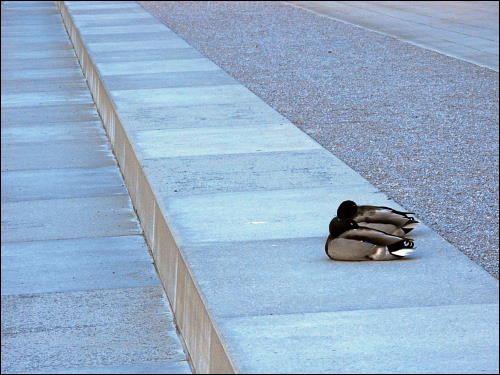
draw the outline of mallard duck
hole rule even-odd
[[[377,260],[377,261],[398,259],[411,253],[414,247],[414,241],[411,239],[389,234],[379,230],[361,226],[352,219],[344,219],[335,217],[330,224],[330,233],[325,244],[325,252],[332,260]]]
[[[341,219],[352,219],[362,226],[368,227],[401,236],[408,233],[420,223],[408,214],[415,214],[411,212],[404,212],[393,209],[389,207],[381,206],[361,205],[359,206],[354,202],[350,200],[346,200],[340,204],[337,210],[337,217]]]

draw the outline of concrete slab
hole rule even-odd
[[[335,213],[338,206],[343,200],[351,199],[357,202],[371,202],[371,204],[399,207],[369,184],[365,184],[328,187],[259,191],[238,192],[171,197],[165,197],[162,206],[163,212],[168,212],[169,225],[182,246],[200,242],[212,242],[241,241],[306,237],[326,237],[328,233],[328,224]]]
[[[23,27],[20,25],[17,27],[12,26],[8,27],[1,27],[1,31],[3,36],[10,38],[24,38],[28,39],[30,37],[44,35],[51,35],[61,37],[66,33],[65,28],[61,25],[54,24],[50,24],[45,26],[41,25],[35,27],[31,27],[27,26]]]
[[[96,53],[101,52],[115,51],[142,50],[155,50],[159,49],[182,48],[192,48],[186,42],[179,38],[169,38],[171,39],[157,40],[149,40],[126,42],[111,42],[91,43],[87,43],[87,48],[91,51]]]
[[[95,1],[91,0],[93,1],[71,1],[65,2],[66,5],[70,7],[75,6],[87,5],[98,4],[98,5],[105,4],[115,4],[119,4],[130,3],[130,1],[118,1],[111,3],[108,2],[110,1]]]
[[[33,374],[41,373],[62,374],[191,374],[192,372],[187,361],[168,361],[162,362],[156,361],[154,362],[148,362],[141,364],[135,364],[95,367],[63,368],[48,368],[38,371],[29,371]]]
[[[17,41],[13,40],[2,44],[2,53],[8,53],[9,50],[14,49],[21,49],[27,51],[33,51],[56,50],[65,50],[72,49],[72,45],[65,40],[54,42],[42,42],[44,41],[37,42],[33,42],[27,43],[25,39],[21,38]],[[60,17],[58,14],[56,17]],[[25,21],[29,23],[29,20]]]
[[[272,152],[193,156],[143,160],[142,165],[143,169],[149,180],[160,196],[200,194],[257,190],[298,189],[305,186],[310,187],[361,184],[365,182],[363,178],[338,160],[332,159],[331,155],[322,148],[313,150]]]
[[[60,168],[93,168],[113,165],[117,165],[104,139],[99,142],[95,140],[86,140],[76,141],[25,143],[4,144],[1,161],[1,170],[4,171],[41,169]],[[10,156],[17,155],[16,159]]]
[[[31,80],[21,80],[10,80],[2,82],[1,87],[4,92],[8,92],[12,94],[19,93],[26,93],[41,92],[56,91],[65,92],[69,90],[74,90],[78,91],[86,88],[88,89],[87,85],[85,81],[76,81],[72,79]]]
[[[41,125],[60,126],[68,126],[68,122],[82,122],[87,123],[99,120],[99,116],[93,103],[85,104],[73,104],[59,105],[43,106],[44,111],[39,111],[37,107],[24,107],[22,116],[20,116],[17,108],[1,108],[1,120],[2,128],[13,127]]]
[[[22,59],[21,61],[17,58],[10,58],[2,60],[2,70],[40,69],[47,69],[70,68],[79,68],[79,64],[75,59],[74,55],[70,57],[64,57],[56,58],[58,57],[44,58],[26,59]]]
[[[56,24],[60,25],[60,15],[56,14],[52,14],[47,16],[43,16],[29,15],[24,16],[16,14],[16,17],[5,17],[2,21],[2,25],[7,27],[20,25],[24,24],[35,25],[45,25]]]
[[[109,36],[112,34],[118,34],[127,38],[132,37],[129,35],[125,35],[123,34],[139,33],[137,34],[146,33],[151,34],[149,33],[157,32],[160,34],[168,33],[163,24],[159,23],[153,23],[153,24],[126,25],[83,27],[86,35],[105,35]],[[93,9],[97,7],[96,5],[89,5]],[[127,6],[134,4],[123,4]],[[140,6],[137,3],[136,6]],[[173,34],[171,31],[169,34]]]
[[[77,14],[76,10],[77,11],[87,10],[92,10],[100,13],[104,10],[129,9],[142,9],[139,4],[131,1],[113,1],[112,3],[105,1],[97,2],[68,2],[69,9],[75,10],[75,14]]]
[[[126,26],[131,24],[132,21],[134,25],[144,25],[159,24],[158,20],[152,17],[142,18],[144,17],[139,18],[133,17],[132,18],[128,17],[123,18],[123,15],[118,18],[107,18],[103,24],[102,19],[95,19],[87,17],[85,19],[81,19],[81,16],[75,20],[75,25],[82,28],[85,27],[103,27],[104,25],[108,27],[111,26]]]
[[[331,261],[324,252],[326,234],[320,237],[299,238],[287,237],[283,239],[257,241],[204,243],[182,247],[187,264],[204,292],[204,296],[216,320],[229,317],[363,310],[378,310],[411,307],[497,303],[498,287],[497,282],[445,241],[439,238],[428,228],[424,226],[415,233],[417,248],[412,256],[399,261],[383,262],[351,262]]]
[[[228,333],[227,342],[231,352],[239,364],[241,373],[474,373],[498,373],[498,351],[491,350],[492,346],[498,348],[498,329],[493,322],[498,322],[498,305],[457,305],[451,306],[353,311],[330,313],[280,315],[229,319],[221,325]]]
[[[2,295],[63,292],[62,291],[129,288],[141,286],[159,286],[159,282],[154,269],[151,265],[152,261],[148,254],[147,247],[142,236],[121,236],[115,237],[86,238],[71,240],[40,241],[3,243],[2,260],[5,265],[2,269]]]
[[[66,103],[83,104],[89,104],[94,102],[88,90],[74,90],[70,92],[56,92],[52,91],[48,92],[34,92],[28,93],[6,94],[2,95],[2,106],[9,108],[10,107],[20,108],[27,107],[51,105],[61,105]],[[22,74],[22,70],[16,71]]]
[[[129,28],[129,32],[127,33],[115,34],[117,33],[106,34],[104,30],[102,34],[90,34],[86,39],[88,43],[107,43],[115,41],[120,42],[124,42],[128,41],[132,42],[137,41],[144,41],[155,40],[157,41],[164,40],[168,41],[178,39],[178,36],[172,32],[164,29],[160,32],[161,31],[143,32],[145,31],[135,32],[136,29],[141,31],[142,25],[135,26],[132,24]]]
[[[38,170],[14,171],[1,173],[2,202],[24,201],[29,200],[52,199],[85,197],[110,196],[124,194],[128,194],[123,182],[120,174],[115,165],[97,168],[73,168]]]
[[[12,80],[40,80],[65,78],[70,79],[77,80],[81,79],[81,71],[76,68],[39,69],[21,70],[12,70],[2,71],[1,79],[5,81]]]
[[[79,141],[83,140],[96,142],[98,144],[102,144],[107,142],[106,134],[99,121],[91,121],[87,122],[68,122],[63,126],[46,126],[42,125],[36,126],[32,126],[10,127],[3,130],[2,144],[37,143],[71,141]]]
[[[4,1],[2,5],[6,8],[27,9],[27,5],[38,8],[39,7],[43,8],[46,7],[53,7],[53,1],[7,1],[9,2]]]
[[[110,63],[113,62],[141,61],[158,60],[203,58],[203,56],[196,50],[192,48],[165,48],[163,49],[153,50],[119,51],[101,51],[93,55],[93,59],[95,63],[106,62]]]
[[[219,69],[211,71],[190,71],[170,72],[138,74],[108,75],[102,78],[109,90],[153,89],[158,88],[202,86],[211,86],[220,85],[239,84],[236,80],[228,75],[223,71]],[[172,60],[175,61],[188,61],[186,60]]]
[[[228,128],[215,128],[203,129],[199,128],[151,130],[141,130],[128,135],[137,146],[137,152],[145,159],[198,155],[210,155],[264,152],[319,149],[321,146],[309,138],[305,137],[303,133],[295,127],[283,125],[269,125],[263,126]]]
[[[145,107],[129,108],[125,107],[120,110],[120,117],[124,125],[128,131],[141,130],[186,128],[241,127],[254,126],[258,124],[287,124],[288,120],[269,106],[263,106],[260,101],[255,101],[244,103],[194,105],[167,107],[168,106],[149,108]]]
[[[110,93],[114,100],[118,110],[120,110],[125,107],[129,108],[133,105],[140,106],[141,108],[171,106],[204,105],[217,104],[230,104],[254,102],[261,102],[257,96],[242,86],[226,85],[206,87],[189,87],[158,89],[130,90],[115,90]]]
[[[103,6],[96,8],[81,5],[76,7],[74,4],[68,4],[69,7],[74,15],[78,15],[78,17],[88,15],[94,15],[98,17],[103,16],[111,15],[119,17],[123,15],[127,16],[137,14],[145,14],[149,15],[144,9],[137,4],[134,6],[130,3],[124,7],[124,3],[111,7],[107,6],[103,7]]]
[[[55,9],[52,7],[24,8],[23,12],[19,12],[19,7],[14,8],[7,8],[3,9],[4,14],[7,18],[13,17],[17,18],[28,17],[37,17],[41,19],[47,18],[50,16],[58,15],[57,9]]]
[[[136,218],[128,196],[122,195],[118,196],[62,199],[36,200],[12,202],[2,202],[2,242],[11,242],[92,237],[133,235],[142,233]],[[31,231],[25,231],[28,226]]]
[[[100,63],[96,65],[103,76],[110,75],[123,75],[151,73],[163,73],[184,72],[195,71],[193,72],[208,71],[221,71],[220,67],[209,60],[205,58],[200,58],[196,59],[176,59],[149,61],[116,62],[110,63]]]
[[[2,57],[10,59],[26,59],[41,58],[74,57],[75,55],[73,49],[48,50],[28,51],[18,50],[11,48],[6,51],[2,51]]]
[[[101,12],[97,13],[93,11],[87,12],[87,14],[78,14],[78,22],[91,20],[100,21],[96,24],[100,25],[104,24],[109,25],[108,21],[113,19],[118,18],[113,10],[108,11],[110,12],[103,13]],[[145,18],[151,18],[150,14],[144,11],[134,11],[129,13],[129,11],[125,9],[119,16],[122,21],[118,24],[123,24],[123,20],[128,20],[129,24],[132,22],[134,23],[139,20]]]
[[[35,43],[52,43],[59,42],[64,43],[67,39],[67,33],[65,37],[64,32],[53,33],[53,32],[45,35],[37,33],[35,34],[29,34],[17,36],[12,36],[6,35],[2,38],[2,42],[6,45],[22,44],[26,44],[31,45]]]
[[[8,362],[2,361],[2,372],[23,372],[42,371],[55,367],[78,368],[111,366],[119,364],[123,366],[170,360],[176,362],[186,358],[183,353],[172,322],[172,317],[167,311],[160,286],[153,287],[129,288],[118,290],[96,290],[30,295],[19,298],[12,296],[2,296],[2,352]]]
[[[110,4],[114,4],[123,4],[130,3],[130,1],[116,1],[112,3],[109,3],[109,1],[95,1],[91,0],[93,1],[71,1],[65,2],[66,5],[70,7],[77,6],[94,5],[92,4],[101,5],[107,5],[109,8]]]

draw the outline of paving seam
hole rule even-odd
[[[199,315],[192,317],[192,321],[179,321],[180,314],[175,316],[181,334],[197,372],[208,372],[239,373],[240,370],[231,356],[224,338],[208,306],[207,301],[198,284],[184,254],[180,249],[182,242],[177,238],[163,206],[159,204],[157,196],[140,165],[138,154],[129,136],[122,126],[119,113],[109,91],[102,80],[100,72],[93,62],[86,45],[73,21],[73,16],[64,2],[58,0],[57,4],[61,12],[67,30],[77,55],[109,137],[133,202],[134,206],[143,226],[145,237],[153,252],[155,260],[155,266],[165,289],[174,314],[180,303],[189,303],[173,296],[179,279],[179,270],[183,270],[185,287],[191,290],[192,297],[196,302]],[[156,243],[161,235],[166,236],[166,240],[175,253],[175,266],[174,285],[167,280],[170,276],[162,273],[162,267],[155,252]],[[186,333],[188,326],[197,322],[201,321],[203,333],[208,334],[202,338],[203,342],[199,342],[200,338],[193,337]],[[142,185],[152,203],[152,223],[147,222],[146,214],[147,206],[139,194]],[[206,347],[202,353],[198,353],[200,344]]]

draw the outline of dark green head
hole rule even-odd
[[[357,223],[354,220],[350,219],[344,219],[336,217],[331,220],[329,227],[329,230],[330,234],[334,239],[343,233],[349,230],[354,229],[359,227]]]
[[[352,218],[356,215],[358,206],[357,207],[356,203],[350,200],[347,200],[342,202],[339,206],[337,210],[337,217],[343,219]]]

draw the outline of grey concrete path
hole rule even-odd
[[[161,285],[110,146],[58,10],[52,1],[2,2],[1,191],[2,210],[1,295],[1,373],[191,373],[173,321],[173,316]]]
[[[326,17],[280,2],[226,2],[140,1],[141,5],[162,22],[329,151],[359,173],[372,184],[419,217],[448,241],[498,279],[499,255],[498,251],[499,143],[498,113],[499,107],[498,72],[435,52],[362,28]]]
[[[328,223],[340,201],[348,198],[375,204],[398,205],[192,47],[134,2],[58,2],[119,162],[178,323],[197,373],[247,373],[486,373],[498,371],[498,282],[424,224],[415,233],[418,251],[413,258],[395,262],[332,262],[323,254]]]
[[[494,1],[286,1],[288,3],[334,19],[346,22],[389,35],[401,40],[450,56],[498,71],[499,67],[499,1]]]

